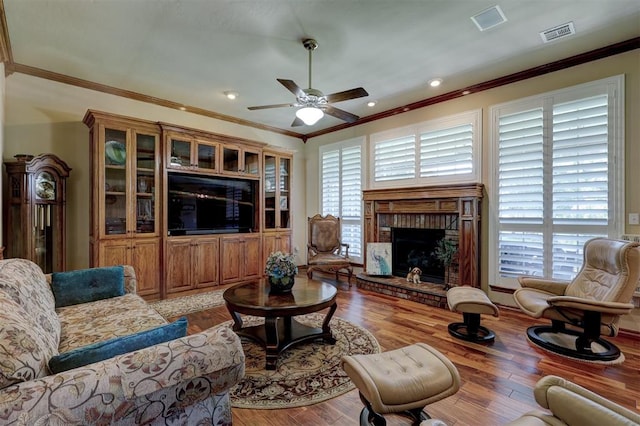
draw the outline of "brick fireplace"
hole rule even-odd
[[[483,185],[478,183],[441,186],[433,186],[369,190],[362,191],[365,205],[365,244],[375,242],[392,242],[392,233],[404,230],[428,230],[457,244],[458,254],[451,266],[447,269],[446,284],[454,286],[462,284],[480,288],[480,223],[481,203],[483,196]],[[365,272],[357,275],[356,281],[358,286],[362,288],[435,306],[446,307],[446,291],[443,283],[438,279],[428,280],[419,284],[410,284],[405,280],[406,272],[397,270],[392,277],[379,277],[369,276]]]

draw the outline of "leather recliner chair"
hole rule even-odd
[[[571,282],[531,277],[519,277],[521,288],[515,291],[514,300],[524,313],[536,318],[546,318],[551,320],[551,325],[532,326],[527,329],[527,336],[531,342],[545,349],[558,354],[576,359],[610,362],[618,360],[621,355],[619,348],[600,336],[616,337],[618,330],[618,323],[620,316],[630,313],[634,306],[631,301],[640,276],[640,244],[633,242],[600,238],[593,238],[584,244],[584,263],[576,277]]]
[[[557,376],[546,376],[539,380],[534,389],[534,395],[536,402],[550,411],[534,410],[507,424],[506,426],[559,426],[563,425],[572,426],[636,426],[640,424],[640,415],[617,404],[583,387]]]

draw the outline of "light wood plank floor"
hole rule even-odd
[[[417,342],[427,343],[445,354],[457,366],[463,383],[458,393],[444,400],[428,405],[427,411],[431,417],[441,419],[451,426],[502,425],[537,406],[533,397],[532,389],[537,380],[546,375],[558,375],[588,388],[630,409],[640,410],[640,336],[624,333],[613,340],[625,354],[626,360],[622,365],[606,366],[582,363],[555,356],[536,348],[529,343],[525,335],[526,328],[534,323],[532,319],[516,310],[501,306],[500,318],[484,316],[481,323],[496,332],[496,342],[488,346],[464,342],[453,338],[447,333],[447,324],[461,320],[461,315],[445,310],[358,289],[354,284],[350,290],[345,283],[339,283],[337,315],[367,329],[376,337],[383,350],[394,349]],[[234,425],[240,426],[325,425],[357,425],[362,406],[357,391],[353,391],[323,403],[306,407],[278,410],[233,409]],[[194,333],[231,319],[225,307],[220,307],[189,315],[189,332]],[[387,416],[389,426],[410,424],[408,419],[398,416]]]

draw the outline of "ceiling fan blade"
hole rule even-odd
[[[296,117],[293,122],[292,121],[291,127],[296,127],[303,126],[304,124],[304,123],[300,118]]]
[[[332,103],[358,98],[368,96],[368,92],[364,88],[361,87],[341,92],[334,93],[326,96],[327,102]]]
[[[295,104],[289,103],[286,103],[282,104],[265,105],[261,106],[252,106],[247,108],[250,110],[254,110],[267,109],[274,108],[287,107],[291,107],[295,106]]]
[[[306,96],[305,92],[293,81],[292,80],[278,79],[276,80],[279,82],[286,88],[296,96],[297,98]]]
[[[334,117],[338,118],[347,122],[352,123],[358,120],[359,116],[353,114],[343,110],[334,107],[330,105],[325,105],[323,109],[325,113]]]

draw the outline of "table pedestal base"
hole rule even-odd
[[[234,322],[233,329],[238,335],[243,336],[255,341],[263,346],[266,352],[266,370],[275,370],[276,368],[278,357],[281,353],[292,346],[300,343],[317,339],[321,339],[330,344],[335,344],[336,340],[331,333],[329,323],[337,307],[336,303],[330,307],[321,328],[313,327],[302,324],[291,317],[265,317],[265,321],[264,325],[244,327],[240,315],[235,312],[231,312]]]

